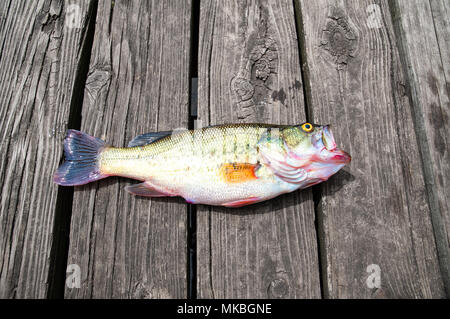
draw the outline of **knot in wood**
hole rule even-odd
[[[243,101],[248,100],[252,98],[254,93],[254,88],[251,82],[247,79],[241,77],[237,77],[232,80],[232,88],[241,101]]]
[[[285,298],[289,293],[289,286],[285,279],[283,278],[276,278],[271,281],[269,288],[269,297],[276,298]]]
[[[152,299],[153,297],[153,295],[150,289],[147,288],[145,284],[141,283],[137,283],[134,290],[133,297],[137,299]]]
[[[262,58],[255,63],[255,72],[256,77],[264,81],[267,79],[270,74],[271,70],[271,67],[269,59],[265,58]]]
[[[347,64],[350,58],[353,57],[357,46],[357,37],[355,32],[344,17],[329,17],[325,29],[323,30],[321,42],[321,47],[330,53],[337,65],[342,67],[343,65]]]
[[[89,73],[86,83],[86,90],[91,103],[95,103],[100,96],[102,91],[106,90],[108,88],[112,78],[111,65],[104,65],[106,66],[97,67]]]
[[[264,54],[267,50],[267,47],[266,47],[262,44],[258,45],[257,45],[252,48],[249,55],[249,59],[250,61],[255,62],[259,60]]]

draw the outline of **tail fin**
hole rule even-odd
[[[54,175],[54,182],[60,185],[67,186],[81,185],[107,177],[109,175],[102,175],[99,168],[98,156],[105,147],[106,145],[104,141],[79,131],[75,130],[68,130],[64,143],[65,162],[60,166]]]

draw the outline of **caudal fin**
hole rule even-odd
[[[106,145],[102,140],[76,130],[68,130],[67,135],[64,141],[64,147],[65,161],[58,169],[54,175],[54,182],[60,185],[67,186],[81,185],[107,177],[109,175],[102,175],[100,171],[98,159],[99,155]]]

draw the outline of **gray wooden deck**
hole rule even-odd
[[[444,298],[450,296],[450,147],[450,19],[449,0],[340,1],[322,0],[261,0],[233,1],[213,0],[117,1],[7,0],[0,2],[0,184],[0,298],[418,298]],[[73,189],[56,186],[51,179],[62,158],[63,141],[67,128],[76,128],[121,147],[136,135],[146,132],[233,122],[299,123],[307,121],[332,125],[337,142],[353,156],[350,165],[323,184],[248,207],[233,209],[187,204],[181,199],[150,199],[130,196],[123,188],[131,182],[122,178],[111,178]],[[79,275],[79,285],[73,275]]]

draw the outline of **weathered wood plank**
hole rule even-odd
[[[79,57],[83,41],[83,33],[88,21],[87,17],[90,1],[77,2],[77,12],[76,21],[70,22],[66,9],[72,2],[56,1],[11,1],[1,1],[0,8],[0,121],[1,134],[0,157],[0,182],[2,186],[0,202],[0,298],[42,298],[47,295],[50,264],[51,260],[50,253],[53,243],[53,234],[58,187],[52,181],[53,174],[59,163],[63,140],[69,117],[69,111]]]
[[[443,277],[446,281],[447,293],[450,288],[450,261],[449,257],[450,231],[450,126],[449,120],[450,116],[450,81],[450,31],[449,27],[450,5],[449,1],[408,1],[398,0],[393,7],[397,29],[401,43],[400,47],[406,68],[406,73],[411,89],[411,95],[417,133],[419,137],[425,173],[433,223]]]
[[[293,6],[292,1],[205,1],[200,3],[199,70],[199,85],[198,118],[203,126],[235,122],[298,123],[305,121],[304,102]],[[197,294],[199,298],[320,298],[320,288],[316,237],[314,223],[314,210],[311,189],[286,195],[270,201],[238,209],[228,209],[198,205],[197,216]]]
[[[311,100],[310,105],[316,123],[332,123],[338,144],[351,153],[353,159],[346,172],[338,175],[322,185],[322,197],[319,207],[319,225],[323,249],[325,296],[333,298],[365,298],[398,297],[425,298],[445,296],[437,258],[420,159],[411,112],[390,15],[387,1],[329,1],[325,0],[313,1],[300,0],[301,15]],[[376,280],[379,269],[380,281]]]
[[[146,132],[188,127],[189,76],[190,1],[116,1],[103,1],[99,3],[90,70],[86,85],[81,130],[104,139],[112,145],[123,146],[136,135]],[[79,264],[81,273],[81,288],[66,288],[66,297],[71,298],[181,298],[186,296],[186,203],[180,199],[151,199],[132,196],[123,189],[132,182],[119,178],[110,178],[75,189],[68,264]]]

